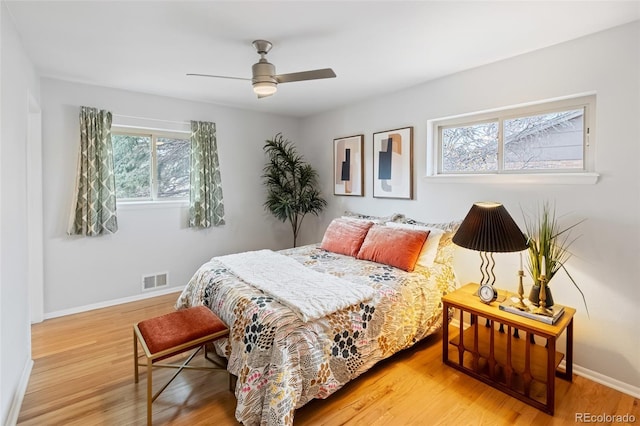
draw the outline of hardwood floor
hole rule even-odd
[[[295,425],[548,425],[575,424],[576,413],[619,415],[631,414],[640,423],[640,410],[637,399],[577,376],[571,384],[557,378],[555,416],[549,416],[441,363],[441,335],[435,335],[381,363],[325,400],[314,400],[298,410],[295,416]],[[172,311],[178,293],[50,320],[32,326],[32,342],[34,366],[20,413],[18,425],[144,425],[146,420],[145,402],[146,379],[143,373],[139,384],[133,384],[132,325],[138,321]],[[219,372],[183,371],[154,403],[154,424],[189,425],[235,425],[235,397],[227,388],[227,376]],[[159,369],[154,375],[154,383],[160,384],[162,379],[173,372],[167,369]]]

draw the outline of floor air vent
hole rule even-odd
[[[143,276],[142,279],[142,290],[149,290],[161,287],[164,287],[168,285],[168,273],[158,273],[160,274]]]

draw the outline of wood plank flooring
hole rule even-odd
[[[441,363],[441,335],[435,335],[381,363],[325,400],[314,400],[298,410],[295,416],[295,425],[531,425],[552,425],[575,424],[576,413],[620,415],[631,414],[640,422],[640,409],[637,399],[577,376],[572,383],[556,379],[556,415],[551,417]],[[18,425],[143,425],[146,421],[146,377],[143,372],[139,384],[133,384],[132,325],[140,320],[171,312],[178,293],[50,320],[32,326],[32,345],[34,366],[18,420]],[[227,388],[227,378],[224,372],[183,371],[154,403],[154,424],[189,425],[237,425],[234,415],[235,397]],[[154,376],[154,383],[160,385],[163,378],[174,372],[168,369],[158,369]]]

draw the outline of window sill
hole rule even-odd
[[[432,183],[455,183],[504,184],[558,184],[575,185],[582,184],[587,185],[596,184],[600,175],[597,173],[586,172],[582,173],[563,173],[517,174],[475,174],[453,175],[441,175],[425,176],[425,179]]]
[[[149,200],[147,201],[126,201],[116,202],[116,208],[124,210],[143,209],[171,208],[181,208],[188,207],[190,201],[186,200],[178,200],[156,201]]]

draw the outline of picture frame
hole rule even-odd
[[[334,195],[355,196],[364,196],[364,134],[357,135],[334,139]]]
[[[373,133],[373,198],[413,199],[413,127],[402,128]]]

